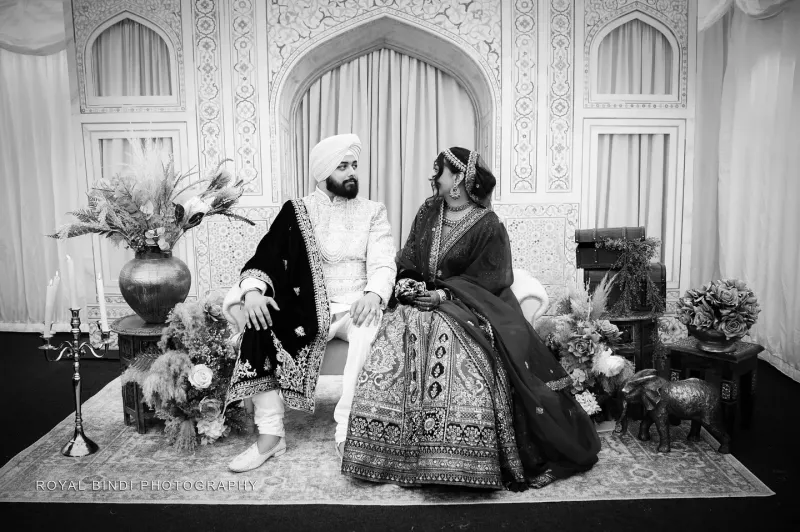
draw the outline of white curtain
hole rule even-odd
[[[172,94],[169,51],[165,41],[153,30],[131,19],[124,19],[104,30],[97,38],[92,47],[92,69],[94,92],[95,96],[160,96]]]
[[[72,143],[75,132],[71,125],[69,83],[65,50],[49,56],[23,55],[0,49],[0,177],[3,193],[0,197],[3,229],[0,233],[0,325],[4,330],[41,331],[43,327],[46,287],[47,282],[59,269],[63,280],[65,276],[65,256],[68,252],[75,261],[81,306],[94,301],[93,267],[91,242],[88,237],[57,241],[44,236],[72,218],[65,213],[83,202]],[[56,305],[56,321],[63,325],[69,322],[68,301],[66,283],[62,283]]]
[[[597,62],[594,66],[597,78],[597,94],[636,94],[657,95],[670,94],[672,83],[673,52],[668,40],[659,30],[640,20],[633,19],[610,32],[599,45]]]
[[[669,145],[669,136],[661,134],[600,134],[598,138],[598,166],[596,203],[594,227],[646,226],[647,236],[654,236],[664,241],[665,213],[663,202],[666,195]],[[660,261],[664,262],[663,247]]]
[[[0,48],[16,53],[34,55],[49,55],[64,50],[66,45],[63,9],[63,0],[0,0]]]
[[[796,204],[800,195],[800,143],[800,2],[790,2],[779,15],[767,20],[755,20],[737,9],[733,11],[728,36],[726,30],[727,19],[722,19],[702,35],[704,64],[724,64],[724,68],[713,66],[702,79],[703,89],[698,106],[702,117],[710,109],[707,120],[698,127],[697,137],[703,148],[696,151],[694,213],[708,212],[703,224],[693,223],[692,284],[698,284],[720,276],[743,279],[753,288],[763,309],[757,324],[751,330],[751,337],[766,348],[765,358],[794,380],[800,381],[800,284],[797,273],[800,256],[799,234],[800,214]],[[717,248],[716,253],[693,255],[697,248],[711,245]]]
[[[382,49],[357,58],[330,71],[313,84],[304,96],[295,118],[297,182],[297,196],[309,193],[316,184],[311,182],[308,172],[308,154],[315,143],[326,136],[351,132],[357,134],[363,143],[359,165],[360,195],[386,204],[397,245],[401,245],[410,229],[415,213],[425,198],[432,194],[427,179],[432,176],[435,157],[443,149],[455,146],[475,149],[477,131],[474,109],[469,96],[453,77],[417,59],[389,49]]]

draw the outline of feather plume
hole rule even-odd
[[[600,319],[600,317],[606,313],[606,308],[610,292],[616,277],[616,274],[609,280],[608,272],[603,278],[595,289],[591,296],[591,304],[590,319]]]

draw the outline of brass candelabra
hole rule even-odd
[[[99,446],[84,434],[81,410],[81,387],[80,362],[82,355],[91,356],[95,358],[103,358],[108,352],[108,347],[110,340],[110,330],[102,330],[99,320],[97,324],[101,334],[102,345],[98,347],[92,346],[90,341],[80,342],[80,308],[70,308],[71,314],[71,326],[72,340],[63,342],[58,347],[50,343],[52,336],[48,330],[41,337],[44,343],[38,348],[44,351],[45,359],[49,362],[72,361],[74,370],[72,379],[76,412],[73,438],[62,447],[61,452],[64,456],[79,457],[90,455],[98,451]],[[59,351],[57,358],[52,358],[47,354],[54,351]],[[98,355],[96,350],[102,349],[102,354]]]

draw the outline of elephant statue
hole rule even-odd
[[[660,377],[654,369],[646,369],[636,373],[626,382],[621,391],[623,399],[623,410],[614,430],[618,434],[627,431],[627,412],[629,404],[643,404],[646,413],[641,422],[638,438],[643,441],[650,440],[649,428],[655,422],[660,440],[657,452],[670,452],[669,417],[692,420],[687,440],[699,441],[701,425],[721,443],[718,452],[728,454],[730,439],[723,427],[722,404],[718,390],[702,380],[695,378],[672,382]]]

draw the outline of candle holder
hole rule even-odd
[[[90,341],[80,342],[80,308],[70,308],[71,314],[71,332],[73,337],[72,341],[66,341],[57,346],[50,343],[51,336],[44,336],[51,331],[46,331],[41,337],[44,343],[39,349],[44,351],[45,359],[49,362],[72,361],[74,370],[72,379],[76,412],[74,433],[72,439],[60,450],[64,456],[79,457],[90,455],[98,451],[99,446],[84,435],[81,411],[81,389],[80,362],[82,355],[91,356],[95,358],[102,358],[107,355],[110,338],[110,330],[102,331],[101,322],[97,322],[101,335],[102,346],[98,347],[92,346]],[[58,357],[54,358],[47,356],[50,351],[59,351]],[[98,355],[96,350],[102,349],[102,354]]]

